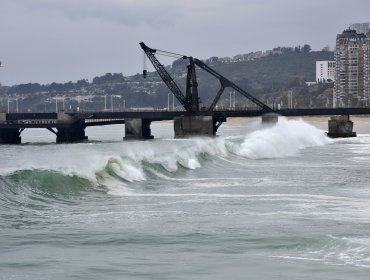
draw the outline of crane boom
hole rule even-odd
[[[156,50],[148,47],[142,42],[140,42],[140,45],[143,50],[149,59],[160,76],[170,90],[175,96],[180,103],[187,111],[191,111],[191,103],[190,105],[187,99],[165,68],[158,60],[155,56]]]
[[[206,71],[215,77],[219,79],[221,86],[221,87],[215,98],[212,103],[208,110],[212,111],[217,103],[223,92],[226,87],[230,87],[244,96],[255,104],[259,106],[263,111],[268,112],[272,112],[273,110],[268,106],[253,96],[242,89],[234,83],[229,80],[225,77],[220,74],[200,60],[195,58],[194,57],[194,62],[197,66]]]
[[[219,79],[221,86],[210,106],[207,111],[213,111],[225,88],[229,87],[235,90],[255,104],[260,107],[262,111],[266,113],[275,111],[256,98],[225,77],[220,74],[216,71],[200,60],[196,58],[180,55],[174,53],[162,51],[150,48],[142,42],[139,44],[157,71],[160,76],[167,86],[176,97],[186,111],[195,112],[199,111],[199,107],[198,86],[195,67],[196,66],[204,70],[218,79]],[[170,54],[173,56],[181,57],[184,59],[188,59],[189,61],[186,83],[186,97],[182,92],[165,68],[154,55],[157,51],[160,52]]]

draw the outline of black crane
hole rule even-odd
[[[199,112],[199,105],[198,86],[196,74],[196,66],[204,70],[218,79],[220,83],[220,88],[208,109],[208,111],[213,111],[222,94],[228,86],[238,92],[242,95],[261,108],[264,113],[274,112],[274,110],[247,92],[200,60],[195,58],[170,52],[153,49],[147,46],[141,41],[140,45],[146,55],[149,59],[160,76],[170,90],[185,109],[186,111],[195,112]],[[158,60],[154,54],[159,53],[175,57],[181,57],[189,60],[186,82],[186,95],[184,95],[178,86],[162,64]],[[143,74],[146,78],[146,69],[144,69]]]

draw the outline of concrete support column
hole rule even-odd
[[[16,128],[1,128],[0,131],[0,144],[19,144],[21,143],[21,139],[20,134],[21,134],[21,130]]]
[[[332,116],[328,122],[328,131],[327,135],[332,138],[347,137],[356,137],[356,132],[353,132],[353,122],[349,120],[349,115],[344,115],[342,116]]]
[[[59,143],[72,143],[81,142],[88,139],[88,138],[85,134],[85,128],[81,123],[77,123],[65,128],[58,128],[57,131],[56,136],[57,134],[56,142]]]
[[[198,136],[215,136],[217,129],[221,123],[225,120],[217,120],[211,116],[182,116],[174,118],[174,124],[175,138],[184,138]],[[218,125],[217,122],[217,121],[221,122]]]
[[[269,113],[262,115],[262,124],[275,124],[279,121],[278,120],[279,115],[275,113]]]
[[[151,135],[151,127],[150,129],[151,120],[138,118],[133,118],[131,119],[125,119],[125,135],[124,139],[127,140],[140,140],[151,139],[155,138]]]

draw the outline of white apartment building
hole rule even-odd
[[[333,82],[335,78],[335,61],[316,61],[316,82],[318,83],[329,82]]]

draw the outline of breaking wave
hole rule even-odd
[[[279,118],[279,122],[274,126],[255,131],[247,135],[240,145],[234,146],[232,147],[232,151],[238,155],[253,159],[258,159],[279,158],[298,155],[301,150],[310,147],[325,145],[330,142],[329,138],[324,135],[323,131],[319,130],[313,126],[306,123],[302,120],[288,120],[285,118]]]
[[[75,158],[66,162],[62,161],[60,166],[49,168],[43,165],[36,166],[39,162],[24,170],[9,170],[0,176],[1,192],[5,188],[14,192],[20,188],[26,193],[49,196],[55,199],[73,198],[88,190],[101,190],[101,186],[111,190],[118,186],[125,188],[128,193],[132,190],[128,187],[131,183],[152,180],[167,180],[181,175],[181,172],[200,168],[208,162],[217,161],[221,158],[232,163],[236,156],[247,160],[279,158],[298,155],[301,150],[310,147],[324,145],[330,141],[323,132],[301,120],[288,120],[281,117],[275,126],[269,127],[262,126],[259,130],[250,133],[245,136],[191,139],[185,140],[160,140],[153,145],[147,145],[142,142],[131,145],[123,155],[100,156],[88,153],[83,158]],[[67,161],[67,157],[62,159]]]

